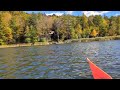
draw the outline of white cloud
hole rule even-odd
[[[64,13],[72,15],[73,13],[73,11],[67,11]]]
[[[102,15],[111,11],[83,11],[83,12],[86,16],[95,15]]]
[[[60,16],[64,14],[64,13],[60,12],[55,12],[51,13],[46,13],[46,15],[51,15],[56,14],[54,15]],[[65,10],[65,14],[69,14],[72,15],[73,11],[66,11]]]
[[[115,14],[115,16],[119,16],[120,14],[120,13],[116,13],[118,14]]]
[[[51,15],[56,14],[54,15],[60,16],[64,14],[64,13],[59,12],[56,12],[52,13],[46,13],[46,15]]]

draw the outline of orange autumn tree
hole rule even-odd
[[[90,35],[93,37],[96,37],[98,33],[97,32],[94,28]]]

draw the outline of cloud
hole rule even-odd
[[[116,13],[118,14],[115,14],[115,16],[119,16],[120,14],[120,13]]]
[[[64,13],[72,15],[73,13],[73,11],[67,11]]]
[[[52,13],[46,13],[46,15],[51,15],[56,14],[54,15],[60,16],[64,14],[64,13],[59,12],[56,12]]]
[[[111,11],[83,11],[83,12],[86,16],[95,15],[102,15]]]
[[[47,15],[51,15],[56,14],[54,15],[60,16],[64,14],[68,14],[72,15],[73,13],[73,11],[65,11],[65,13],[59,12],[47,13],[45,14]]]

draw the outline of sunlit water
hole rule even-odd
[[[86,57],[87,57],[97,65],[109,74],[115,79],[120,78],[120,40],[112,40],[114,41],[95,42],[82,43],[78,42],[66,44],[59,45],[39,46],[26,47],[8,48],[0,49],[0,78],[3,79],[41,79],[39,78],[46,79],[93,79],[92,74],[87,61],[86,62]]]

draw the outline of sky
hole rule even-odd
[[[84,13],[86,16],[95,15],[103,15],[101,16],[105,15],[109,17],[112,16],[116,16],[120,15],[120,11],[25,11],[28,13],[33,13],[31,12],[37,13],[41,12],[39,13],[45,13],[47,15],[51,15],[56,14],[54,15],[60,16],[64,14],[68,14],[76,16],[80,16]]]

